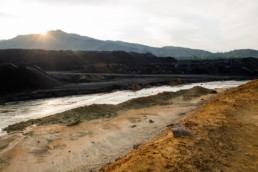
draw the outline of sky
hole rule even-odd
[[[45,33],[50,30],[55,30],[59,29],[69,33],[75,33],[103,40],[118,40],[158,47],[167,46],[175,46],[202,49],[214,52],[228,51],[230,50],[247,48],[258,49],[258,0],[0,0],[0,40],[5,39],[9,39],[19,35],[34,33]]]

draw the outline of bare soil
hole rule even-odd
[[[199,108],[191,115],[179,122],[192,132],[192,136],[175,138],[170,129],[173,124],[154,138],[126,155],[118,159],[114,162],[102,168],[100,171],[120,171],[132,172],[143,171],[195,171],[241,171],[258,172],[258,107],[258,79],[238,88],[228,90],[224,94],[212,99]]]
[[[0,138],[0,171],[14,172],[13,171],[25,172],[68,171],[97,171],[106,164],[127,153],[155,136],[165,129],[167,125],[174,123],[192,113],[194,109],[211,97],[214,96],[213,91],[197,87],[189,90],[173,93],[164,93],[144,98],[135,99],[118,105],[111,108],[107,105],[92,106],[88,106],[52,116],[45,119],[41,119],[41,121],[49,121],[42,125],[31,125],[23,130]],[[64,123],[60,123],[50,124],[52,119],[57,121],[61,119],[72,119],[80,115],[94,117],[94,119],[88,120],[83,120],[79,123],[69,126]],[[113,109],[117,114],[109,118],[102,118],[106,114],[113,113]],[[70,117],[72,112],[77,115]]]

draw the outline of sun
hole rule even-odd
[[[48,32],[46,31],[41,31],[38,33],[42,36],[46,36]]]

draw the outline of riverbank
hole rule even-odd
[[[64,112],[69,110],[88,105],[99,104],[109,104],[114,105],[133,99],[141,97],[146,97],[158,94],[164,92],[176,92],[180,90],[186,90],[194,87],[199,86],[210,89],[221,88],[229,88],[236,87],[240,85],[244,84],[249,81],[216,81],[214,82],[203,82],[199,83],[185,84],[174,86],[160,86],[147,88],[135,91],[124,90],[107,93],[102,93],[86,95],[69,96],[58,98],[50,98],[33,100],[27,101],[11,102],[4,105],[0,105],[0,136],[3,135],[2,129],[10,125],[24,121],[40,118]]]
[[[67,171],[84,171],[97,170],[107,163],[111,162],[150,139],[166,128],[171,122],[176,122],[192,113],[194,109],[214,95],[214,91],[198,87],[187,90],[183,90],[175,93],[162,93],[157,95],[135,99],[116,105],[95,105],[79,108],[66,112],[37,120],[32,123],[23,123],[22,127],[17,129],[24,129],[24,130],[2,137],[0,141],[0,169],[3,171],[36,171]],[[70,125],[70,120],[78,118],[81,120]]]
[[[174,75],[170,74],[164,75],[121,75],[117,74],[114,76],[111,74],[98,74],[78,73],[69,73],[61,72],[57,73],[49,72],[49,74],[58,80],[63,80],[67,77],[69,82],[62,82],[61,86],[50,89],[46,89],[26,90],[17,92],[1,93],[0,98],[0,104],[4,104],[10,102],[30,100],[40,99],[47,98],[53,98],[69,96],[74,95],[84,95],[98,93],[105,93],[113,91],[122,90],[138,90],[155,86],[168,85],[174,86],[182,84],[204,82],[216,81],[243,80],[251,80],[257,78],[257,76],[238,76],[204,75]],[[97,81],[93,79],[89,82],[85,82],[84,80],[76,81],[79,83],[68,83],[71,82],[75,82],[70,78],[77,78],[86,77],[101,78]]]
[[[257,171],[258,167],[258,142],[257,138],[258,132],[258,81],[256,80],[242,86],[228,90],[223,94],[207,102],[201,107],[196,110],[193,114],[180,121],[179,124],[185,126],[187,131],[191,133],[181,137],[176,135],[175,130],[179,125],[171,125],[157,136],[126,155],[118,159],[113,163],[104,167],[101,171],[177,171]]]

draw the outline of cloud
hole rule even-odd
[[[51,4],[72,5],[95,5],[111,3],[115,3],[120,0],[26,0],[32,2],[37,2],[47,4]]]
[[[0,12],[0,17],[5,17],[6,15],[6,13],[4,13]]]
[[[1,12],[0,10],[0,19],[3,20],[9,20],[15,18],[15,15],[10,14],[5,12]]]
[[[0,17],[10,17],[10,15],[6,13],[2,12],[0,12]]]
[[[106,40],[119,40],[145,44],[153,46],[179,46],[204,49],[215,51],[220,51],[229,50],[237,48],[253,48],[258,49],[258,36],[257,32],[258,28],[258,0],[161,0],[0,0],[0,11],[4,14],[0,14],[1,30],[6,35],[10,35],[41,31],[44,30],[57,29]],[[17,19],[10,20],[3,15],[6,13],[17,17]]]

